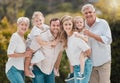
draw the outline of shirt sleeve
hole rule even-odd
[[[38,28],[34,28],[32,32],[33,37],[40,35],[40,30]]]
[[[37,51],[40,47],[41,49],[41,46],[35,39],[34,37],[32,41],[31,40],[30,48],[35,51]]]
[[[107,22],[105,20],[104,25],[104,29],[103,33],[101,37],[105,45],[106,44],[111,44],[112,43],[112,39],[111,32],[110,28]]]
[[[13,34],[11,37],[9,45],[8,44],[7,54],[14,54],[15,50],[17,46],[17,36]]]
[[[89,49],[91,48],[87,45],[87,43],[81,39],[79,39],[77,43],[78,43],[78,47],[84,51],[88,50]]]

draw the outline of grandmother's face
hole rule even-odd
[[[18,27],[17,30],[19,32],[22,34],[26,34],[24,33],[28,30],[29,24],[25,22],[20,22],[17,27]]]

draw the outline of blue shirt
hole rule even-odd
[[[93,33],[100,36],[102,40],[104,43],[98,41],[91,37],[89,37],[88,42],[88,43],[92,50],[91,57],[91,58],[93,62],[93,66],[98,66],[102,65],[107,62],[110,61],[111,61],[111,48],[110,44],[112,43],[112,39],[111,32],[110,28],[107,22],[108,21],[103,20],[105,19],[96,18],[96,20],[94,24],[90,27],[86,24],[88,23],[85,23],[86,28],[88,29]]]

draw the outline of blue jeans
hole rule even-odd
[[[87,59],[85,65],[84,76],[86,77],[80,82],[83,83],[88,83],[89,82],[92,70],[92,63],[91,59]]]
[[[25,79],[24,81],[25,77],[24,72],[23,70],[19,70],[17,69],[13,66],[12,66],[9,71],[8,71],[6,75],[7,75],[7,77],[10,82],[11,83],[25,83]]]
[[[80,70],[80,65],[75,65],[74,67],[73,65],[74,71],[74,83],[81,83],[81,80],[75,79],[79,76]]]
[[[53,72],[49,75],[48,75],[44,73],[36,66],[33,67],[33,72],[35,76],[36,77],[32,79],[32,82],[35,83],[55,83],[55,79],[54,72]]]
[[[88,83],[90,79],[90,77],[92,70],[92,63],[91,59],[87,59],[85,63],[85,67],[84,74],[85,78],[81,80],[80,81],[75,79],[76,80],[72,80],[66,83],[76,83],[74,82],[79,83]],[[79,70],[80,68],[81,67],[77,65],[75,66],[74,67],[74,71],[75,75],[74,76],[78,75],[77,74],[77,72],[81,71]]]

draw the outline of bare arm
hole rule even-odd
[[[40,36],[36,36],[35,38],[38,43],[42,46],[46,45],[50,45],[54,47],[55,46],[56,46],[59,41],[60,40],[56,39],[51,41],[43,41]]]
[[[35,38],[38,43],[42,46],[50,44],[48,43],[50,42],[43,41],[40,36],[36,36]]]
[[[12,58],[23,57],[29,57],[31,55],[31,51],[27,51],[23,53],[20,53],[8,54],[8,57],[14,57]]]
[[[62,52],[60,52],[58,58],[57,59],[54,67],[57,69],[59,69],[61,60],[62,58]]]
[[[78,33],[79,32],[74,32],[75,36],[80,38],[86,42],[87,44],[88,40],[88,37],[85,36]]]

